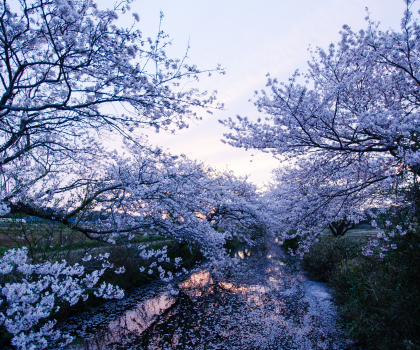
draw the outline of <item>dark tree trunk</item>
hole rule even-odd
[[[329,224],[329,228],[332,233],[334,236],[335,237],[339,237],[344,236],[345,233],[351,229],[355,228],[355,224],[347,221],[348,220],[343,220],[341,221],[334,222]]]

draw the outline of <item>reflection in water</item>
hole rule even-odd
[[[121,316],[110,322],[108,326],[94,333],[86,340],[84,348],[87,349],[105,349],[114,344],[127,344],[131,342],[133,338],[138,336],[153,323],[157,316],[170,307],[175,301],[174,299],[170,297],[169,292],[162,293],[158,296],[140,303],[133,309],[128,310]]]
[[[246,249],[242,250],[244,251],[239,251],[235,253],[234,257],[243,260],[247,257],[250,257],[251,255],[251,250],[250,250],[246,248]]]
[[[200,292],[200,289],[205,288],[210,285],[213,284],[213,280],[210,275],[210,272],[205,270],[201,270],[200,272],[192,274],[189,278],[179,284],[179,287],[183,289],[195,289]]]
[[[276,244],[268,255],[248,258],[244,261],[234,277],[217,280],[206,270],[199,271],[178,285],[179,293],[175,296],[165,291],[162,285],[156,289],[155,294],[131,305],[117,307],[113,316],[107,321],[92,327],[83,333],[84,344],[71,349],[95,350],[110,349],[180,349],[242,349],[348,349],[348,342],[340,337],[335,325],[334,307],[329,299],[329,295],[321,285],[307,282],[303,276],[294,274],[287,270],[281,258],[281,252]],[[240,252],[244,257],[252,255],[248,250]]]

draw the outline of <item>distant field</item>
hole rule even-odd
[[[128,243],[134,248],[142,244],[160,244],[171,241],[164,236],[160,235],[156,232],[133,232],[135,237],[128,242],[125,236],[124,243],[119,239],[113,244],[103,241],[90,240],[80,232],[74,231],[63,225],[51,222],[41,222],[33,221],[28,223],[0,221],[0,257],[9,249],[23,246],[27,246],[31,252],[37,255],[42,254],[52,254],[58,259],[68,259],[77,255],[82,255],[86,252],[106,252]]]
[[[370,224],[360,224],[355,227],[355,228],[348,231],[345,235],[348,236],[359,237],[363,237],[376,236],[376,235],[378,231],[373,228]],[[324,229],[325,234],[330,235],[332,235],[330,230],[326,229],[325,231]]]

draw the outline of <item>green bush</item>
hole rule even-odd
[[[347,236],[340,237],[326,236],[322,236],[320,241],[312,246],[308,254],[304,255],[303,262],[303,266],[312,278],[322,282],[329,282],[330,277],[336,272],[343,260],[347,260],[359,256],[361,251],[360,247],[366,242],[366,238],[355,238]]]
[[[418,234],[408,234],[399,244],[398,250],[389,252],[383,261],[378,261],[377,257],[362,257],[360,248],[363,243],[363,239],[348,237],[337,238],[331,237],[324,237],[310,249],[309,253],[304,257],[303,266],[313,278],[328,283],[334,291],[334,295],[338,303],[343,323],[351,335],[369,349],[420,349],[420,240]]]

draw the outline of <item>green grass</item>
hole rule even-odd
[[[121,241],[117,240],[115,245],[102,241],[86,240],[75,241],[67,244],[61,245],[57,244],[48,247],[55,250],[66,250],[73,249],[71,250],[80,249],[90,249],[98,247],[122,246],[124,245]],[[128,242],[132,245],[154,242],[160,242],[158,241],[168,240],[168,238],[163,236],[157,235],[144,235],[140,236],[137,236]],[[47,247],[44,245],[37,248],[38,251],[42,251]]]
[[[15,223],[2,224],[0,227],[0,257],[10,248],[28,247],[30,256],[35,262],[39,257],[41,260],[50,259],[65,259],[72,263],[74,255],[84,255],[83,250],[87,252],[99,248],[106,251],[114,248],[113,247],[123,245],[122,240],[117,240],[114,245],[101,240],[90,240],[80,232],[74,231],[63,225],[50,222],[34,222],[25,224]],[[153,232],[145,235],[143,232],[138,232],[129,243],[134,246],[136,245],[167,240],[165,236],[159,235]],[[128,241],[124,237],[123,240]],[[77,252],[74,254],[70,252]]]
[[[6,247],[0,247],[0,257],[2,257],[6,252],[7,251],[10,249]]]

